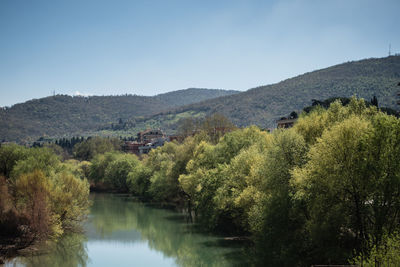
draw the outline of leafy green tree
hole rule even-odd
[[[60,172],[65,170],[73,174],[74,176],[79,178],[83,180],[85,179],[89,179],[90,178],[90,174],[91,162],[85,161],[81,161],[70,159],[71,160],[63,161],[59,169]]]
[[[137,162],[139,163],[129,172],[127,179],[127,182],[129,187],[129,191],[136,195],[144,197],[149,197],[148,191],[150,184],[150,182],[151,170],[147,167],[141,162]]]
[[[93,159],[96,155],[117,150],[121,150],[121,142],[119,139],[115,138],[92,137],[87,139],[87,140],[76,145],[73,150],[74,152],[74,157],[81,160],[89,160]]]
[[[375,245],[371,244],[371,250],[368,256],[363,255],[359,255],[353,258],[350,262],[359,266],[367,267],[392,266],[400,266],[400,234],[395,233],[390,236],[386,235],[384,236],[380,245]]]
[[[253,207],[259,189],[262,188],[255,187],[251,177],[251,170],[255,161],[257,161],[260,155],[255,146],[251,146],[250,148],[244,149],[235,157],[231,161],[229,165],[225,164],[221,165],[222,171],[220,179],[220,185],[216,190],[213,198],[214,208],[217,213],[224,214],[230,225],[236,230],[241,229],[245,231],[249,231],[249,214]]]
[[[0,236],[5,237],[13,237],[17,236],[21,234],[20,227],[19,227],[23,222],[26,217],[19,213],[15,208],[15,203],[10,186],[9,181],[7,181],[5,177],[0,176]]]
[[[88,213],[88,208],[90,204],[89,199],[89,184],[86,179],[82,179],[67,171],[63,171],[56,174],[54,178],[52,194],[52,209],[56,215],[57,214],[63,229],[74,229],[84,219]]]
[[[0,175],[2,175],[7,178],[10,178],[12,170],[19,160],[25,159],[28,155],[28,149],[22,146],[21,146],[14,144],[7,144],[9,145],[4,145],[0,146]]]
[[[380,246],[383,234],[390,234],[399,226],[400,201],[398,197],[400,193],[400,165],[395,156],[400,154],[400,125],[398,120],[394,117],[380,113],[367,119],[359,115],[353,115],[332,127],[329,131],[324,132],[322,136],[310,150],[308,163],[294,172],[297,184],[303,188],[296,193],[307,202],[309,217],[308,229],[314,246],[314,253],[313,258],[325,261],[343,261],[351,256],[351,252],[354,247],[356,252],[367,255],[370,248],[368,244],[372,237],[372,242],[376,247]]]
[[[196,211],[210,228],[219,227],[225,227],[226,230],[228,225],[233,226],[231,230],[237,230],[247,223],[241,222],[244,215],[242,210],[237,206],[232,206],[232,204],[246,185],[245,176],[239,175],[248,172],[249,167],[246,168],[246,164],[234,163],[235,168],[243,168],[243,171],[236,173],[237,170],[233,170],[230,165],[236,156],[247,149],[255,143],[264,141],[267,137],[265,132],[261,132],[257,127],[244,128],[228,133],[221,138],[218,144],[212,145],[204,141],[199,143],[194,150],[192,159],[188,162],[186,167],[187,173],[180,176],[179,181],[182,187],[185,192],[193,202]],[[234,219],[237,223],[233,224],[226,223]]]
[[[223,115],[218,113],[215,113],[210,116],[206,117],[204,121],[201,123],[200,128],[203,131],[210,137],[212,143],[217,143],[219,139],[220,138],[225,134],[235,129],[236,129],[236,127],[228,118]]]
[[[127,181],[128,175],[132,170],[134,170],[137,165],[140,164],[136,156],[132,154],[117,154],[114,160],[110,162],[105,170],[105,178],[104,176],[105,181],[112,185],[114,189],[121,191],[128,191],[128,185]]]
[[[189,136],[191,136],[195,134],[199,131],[200,127],[200,121],[195,119],[196,118],[189,117],[188,118],[184,118],[179,121],[178,124],[178,134],[183,137],[185,138]]]
[[[19,160],[13,168],[11,175],[12,178],[17,179],[20,175],[24,174],[31,173],[36,170],[42,171],[46,177],[52,177],[60,166],[60,159],[54,153],[51,149],[44,147],[40,148],[33,148],[28,150],[27,156],[23,159]]]
[[[47,147],[53,151],[57,156],[63,160],[66,160],[70,158],[70,156],[67,151],[68,150],[64,150],[61,146],[54,143],[47,143],[42,146]]]
[[[19,211],[27,216],[31,230],[36,238],[39,237],[46,237],[51,234],[57,235],[61,233],[61,229],[57,226],[57,217],[52,212],[50,207],[52,184],[50,180],[46,177],[44,173],[38,170],[36,170],[31,173],[24,173],[20,176],[18,178],[15,183],[15,189],[17,201],[16,206]]]
[[[117,158],[118,154],[119,153],[113,152],[108,152],[104,154],[99,154],[95,156],[95,157],[91,162],[91,164],[89,168],[89,175],[90,181],[95,182],[93,183],[104,182],[105,180],[106,174],[106,170],[109,164]]]
[[[1,195],[0,200],[0,224],[16,237],[23,235],[23,240],[29,240],[42,239],[48,237],[58,237],[66,230],[70,229],[83,219],[88,210],[89,185],[79,169],[79,163],[75,162],[61,163],[57,155],[48,147],[26,149],[18,146],[13,145],[1,147],[1,155],[6,171],[12,179],[5,180],[2,176],[0,182]],[[20,231],[22,225],[27,225],[26,231]]]
[[[271,265],[282,266],[292,266],[301,262],[304,256],[305,238],[303,231],[305,221],[305,217],[297,202],[293,197],[295,190],[291,185],[291,172],[295,167],[302,166],[306,161],[306,154],[307,150],[305,142],[302,136],[298,134],[292,129],[288,130],[278,130],[274,131],[272,141],[268,143],[264,152],[264,161],[262,165],[258,166],[257,174],[261,176],[261,187],[259,190],[263,192],[264,199],[255,203],[260,206],[255,208],[256,211],[262,211],[260,215],[253,213],[256,217],[255,219],[251,218],[251,223],[255,223],[252,228],[260,246],[263,247],[265,261]]]
[[[148,157],[145,162],[146,166],[152,169],[152,173],[150,179],[149,192],[154,199],[158,201],[162,201],[171,200],[177,197],[180,193],[180,188],[178,182],[179,174],[176,174],[174,169],[175,165],[174,161],[177,155],[177,149],[178,145],[174,143],[168,143],[161,147],[160,147],[150,152]]]
[[[336,124],[339,123],[353,115],[366,116],[371,116],[379,111],[374,106],[370,107],[367,107],[365,101],[362,99],[358,99],[353,96],[347,106],[343,106],[339,100],[337,100],[331,104],[328,110],[323,109],[322,107],[318,107],[308,114],[303,114],[296,123],[294,127],[297,132],[303,136],[307,144],[312,145],[316,142],[319,137],[321,137],[324,131],[329,129]]]

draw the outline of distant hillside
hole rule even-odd
[[[185,105],[221,96],[231,95],[238,91],[232,91],[212,89],[196,89],[192,88],[166,93],[151,97],[133,95],[111,96],[91,96],[89,97],[61,95],[52,96],[28,101],[24,103],[14,105],[10,108],[0,109],[0,141],[31,141],[41,136],[68,136],[81,134],[90,131],[95,131],[113,123],[126,121],[129,118],[139,116],[148,116],[181,105]]]
[[[113,135],[133,135],[136,131],[151,127],[163,128],[168,133],[175,133],[180,120],[186,117],[202,117],[214,113],[220,113],[228,117],[238,126],[245,126],[253,124],[263,127],[274,127],[277,119],[311,104],[312,99],[324,100],[330,97],[349,97],[353,95],[370,100],[375,94],[381,106],[398,109],[396,102],[397,98],[396,94],[400,89],[397,85],[400,81],[400,55],[382,58],[375,58],[345,63],[301,75],[275,84],[259,87],[240,93],[233,91],[202,89],[189,89],[172,92],[151,97],[129,95],[123,96],[112,96],[74,97],[62,95],[33,100],[0,111],[0,140],[33,140],[41,136],[68,136],[85,133],[90,134]]]
[[[239,93],[239,91],[229,90],[204,89],[195,88],[191,88],[187,89],[179,90],[157,95],[154,98],[159,100],[172,106],[181,106],[193,103],[199,102],[210,99],[234,94]]]
[[[310,105],[312,99],[324,100],[330,97],[349,97],[353,95],[370,100],[375,94],[379,101],[379,105],[397,109],[396,102],[396,94],[400,89],[397,85],[400,81],[400,56],[391,56],[391,57],[367,59],[359,61],[349,62],[304,74],[281,82],[276,84],[258,87],[245,92],[206,101],[177,108],[167,113],[162,113],[149,117],[138,125],[142,128],[151,125],[163,128],[173,133],[176,129],[178,120],[183,117],[192,116],[202,116],[218,112],[228,117],[238,126],[245,126],[253,124],[263,127],[274,127],[277,119],[283,116],[287,116],[292,110],[300,110],[304,107]]]

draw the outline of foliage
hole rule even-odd
[[[350,260],[350,263],[365,267],[392,266],[400,266],[400,238],[399,234],[395,233],[390,236],[385,235],[383,238],[383,242],[379,245],[373,245],[369,255],[367,256],[359,255]]]
[[[50,203],[52,182],[48,179],[47,179],[43,172],[36,170],[33,173],[23,174],[16,180],[15,187],[17,203],[16,202],[17,209],[27,216],[31,230],[36,236],[46,236],[52,233],[58,235],[60,230],[57,224],[58,217],[51,212]],[[55,229],[50,229],[52,225]]]
[[[127,178],[127,182],[129,186],[129,191],[136,195],[140,196],[147,197],[149,196],[148,191],[150,184],[150,182],[151,170],[145,166],[143,164],[139,163],[129,172]]]
[[[17,179],[20,175],[30,173],[36,170],[40,170],[48,177],[53,176],[60,166],[60,159],[54,153],[51,149],[45,147],[43,148],[32,148],[27,151],[26,158],[19,160],[13,168],[11,175],[12,179]]]
[[[261,188],[259,189],[263,194],[264,198],[257,203],[256,211],[261,211],[261,213],[255,217],[256,221],[252,228],[259,244],[265,251],[264,256],[266,260],[270,265],[283,266],[292,266],[301,263],[303,255],[305,237],[302,232],[305,219],[299,204],[293,198],[295,191],[291,184],[291,172],[295,167],[302,166],[306,161],[306,154],[307,150],[305,142],[301,135],[291,129],[289,130],[278,130],[274,132],[272,140],[267,146],[263,156],[263,163],[257,171],[257,175],[261,175]]]
[[[116,189],[119,191],[128,191],[128,184],[127,182],[128,174],[135,169],[139,162],[135,155],[127,154],[116,154],[114,159],[106,166],[105,172],[104,181],[112,185],[114,189]]]
[[[379,246],[385,233],[390,234],[399,226],[399,219],[400,203],[398,197],[400,193],[400,165],[396,159],[400,152],[399,139],[400,124],[397,118],[380,113],[370,112],[370,109],[363,107],[358,113],[352,114],[338,122],[328,130],[324,131],[308,154],[309,160],[303,168],[297,168],[294,173],[295,183],[300,187],[297,196],[307,203],[307,211],[309,218],[307,225],[307,230],[314,246],[314,253],[313,257],[322,261],[340,261],[351,256],[352,249],[356,249],[357,253],[368,254],[371,248],[370,243]],[[348,108],[342,108],[344,112]]]
[[[52,209],[59,217],[63,229],[72,229],[76,227],[77,223],[85,219],[88,212],[88,207],[90,203],[88,198],[89,194],[89,183],[84,179],[78,178],[68,171],[64,171],[57,174],[54,180],[54,187],[52,191]]]
[[[184,198],[184,193],[178,181],[180,175],[186,173],[186,164],[190,159],[194,151],[194,148],[200,140],[200,138],[195,139],[190,137],[185,140],[184,145],[179,145],[175,143],[168,143],[162,147],[158,148],[155,150],[151,151],[148,157],[145,161],[145,165],[148,169],[152,170],[150,178],[149,193],[156,199],[160,201],[175,200]]]
[[[81,160],[90,160],[94,158],[98,154],[104,154],[104,153],[116,150],[121,150],[121,141],[116,138],[112,138],[92,137],[94,138],[89,138],[85,141],[78,144],[74,147],[74,157]]]
[[[209,116],[208,116],[203,120],[201,122],[200,126],[200,130],[204,132],[210,137],[210,141],[215,144],[216,143],[218,143],[219,139],[227,133],[231,131],[236,129],[236,128],[228,118],[218,113],[215,113]]]
[[[62,163],[52,149],[46,147],[29,149],[14,145],[8,145],[0,147],[0,166],[7,166],[2,169],[10,177],[0,178],[0,215],[1,235],[8,234],[15,238],[19,236],[24,240],[32,240],[50,237],[59,237],[64,231],[74,229],[87,213],[89,205],[88,197],[89,193],[89,185],[84,176],[83,167],[85,163],[70,162]]]
[[[227,232],[251,235],[264,258],[261,264],[275,266],[308,266],[315,263],[344,264],[350,259],[360,259],[364,261],[390,254],[398,248],[394,238],[400,227],[400,163],[397,159],[400,154],[400,119],[382,112],[375,106],[366,104],[364,100],[352,97],[344,107],[339,99],[331,102],[328,109],[318,107],[302,115],[292,129],[276,130],[271,134],[254,127],[238,129],[228,133],[214,141],[205,133],[186,138],[182,144],[170,143],[154,150],[134,167],[127,177],[131,192],[159,201],[184,201],[195,211],[197,219],[209,228]],[[396,260],[391,255],[385,259]]]
[[[26,158],[28,154],[28,150],[25,148],[21,146],[14,144],[10,144],[8,145],[4,145],[0,146],[0,175],[7,177],[5,178],[10,178],[11,172],[16,164],[18,160],[21,160]]]
[[[117,152],[108,152],[104,154],[99,154],[95,156],[95,157],[91,162],[91,164],[89,168],[89,176],[90,180],[96,183],[97,182],[105,182],[106,172],[106,170],[108,166],[111,162],[115,160],[118,154]]]
[[[295,126],[295,130],[301,134],[304,138],[307,144],[312,145],[320,138],[324,131],[335,125],[335,124],[344,120],[349,117],[354,115],[359,116],[371,116],[379,111],[373,106],[367,108],[364,100],[358,100],[353,96],[347,106],[342,106],[342,104],[338,99],[331,104],[329,109],[325,111],[322,107],[319,106],[308,114],[303,114],[297,122]]]
[[[91,162],[74,160],[70,160],[64,161],[61,166],[61,169],[65,170],[71,173],[76,177],[78,177],[83,180],[89,178],[90,174],[90,172]]]
[[[12,195],[12,190],[11,192],[9,181],[7,181],[5,177],[0,177],[0,237],[12,237],[21,235],[21,230],[19,226],[23,224],[27,224],[27,218],[22,214],[18,213],[14,206],[14,203]]]
[[[194,151],[192,159],[187,164],[187,174],[182,174],[179,179],[183,189],[193,203],[197,213],[201,215],[201,219],[211,228],[222,226],[226,227],[225,221],[237,221],[231,225],[233,230],[241,229],[243,223],[236,209],[232,204],[242,189],[244,182],[239,170],[230,170],[231,161],[241,152],[249,148],[252,144],[265,139],[265,134],[255,127],[250,128],[242,129],[231,132],[222,137],[217,145],[213,145],[205,142],[200,142]],[[246,168],[245,164],[240,163],[236,165],[239,168]],[[227,173],[233,173],[238,174],[232,177]]]

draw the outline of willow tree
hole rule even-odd
[[[308,211],[309,219],[308,228],[314,247],[314,253],[313,258],[327,262],[342,261],[350,257],[353,250],[362,255],[367,255],[371,249],[371,244],[379,248],[385,234],[391,234],[399,227],[400,201],[400,163],[398,159],[400,155],[400,121],[394,117],[380,113],[370,116],[353,114],[346,119],[325,131],[308,153],[309,160],[303,168],[296,169],[294,173],[295,183],[300,188],[296,195],[308,203]]]

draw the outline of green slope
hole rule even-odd
[[[134,116],[148,116],[174,107],[225,95],[237,93],[237,91],[233,91],[210,89],[192,89],[181,90],[150,97],[132,95],[112,96],[73,97],[66,95],[57,95],[28,101],[24,103],[14,105],[10,108],[0,109],[0,141],[31,141],[41,136],[68,136],[82,134],[104,128],[106,126],[118,122],[120,118],[123,121]]]
[[[25,103],[16,105],[7,110],[0,110],[0,140],[16,141],[27,140],[33,140],[40,136],[69,136],[77,134],[91,134],[118,135],[133,134],[139,130],[150,127],[159,127],[173,134],[176,130],[180,119],[187,117],[201,117],[217,112],[223,114],[232,120],[237,126],[245,126],[255,124],[261,127],[274,127],[277,119],[311,104],[311,99],[326,99],[330,97],[349,97],[353,95],[369,99],[377,95],[380,105],[396,109],[397,93],[400,89],[397,85],[400,81],[400,55],[382,58],[375,58],[345,63],[301,75],[272,85],[262,86],[243,92],[202,89],[189,89],[176,91],[151,97],[135,96],[106,96],[82,97],[58,96],[29,101]],[[123,123],[113,127],[121,117]]]
[[[367,59],[359,61],[349,62],[304,74],[275,84],[254,88],[242,93],[223,97],[177,108],[167,114],[159,114],[149,117],[143,124],[157,125],[172,132],[176,129],[176,125],[170,123],[173,119],[187,115],[193,116],[210,114],[216,112],[221,113],[228,117],[238,126],[245,126],[253,124],[263,127],[274,127],[277,119],[283,116],[287,116],[292,110],[300,110],[304,107],[310,105],[313,98],[322,100],[332,97],[348,97],[355,95],[369,100],[376,94],[380,105],[396,109],[396,94],[400,89],[397,85],[400,81],[400,56],[391,56],[391,57]]]

